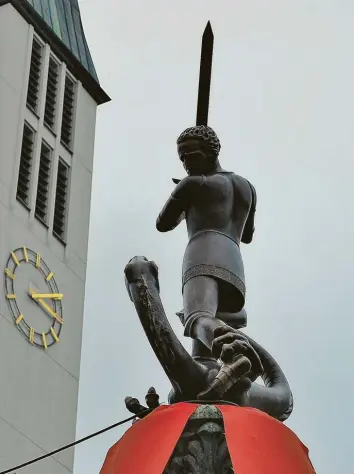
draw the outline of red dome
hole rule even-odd
[[[216,405],[223,415],[226,439],[235,474],[314,474],[315,472],[309,459],[307,449],[292,431],[279,421],[256,409],[224,405]],[[198,405],[191,403],[180,403],[172,405],[159,407],[146,417],[133,425],[116,444],[112,446],[108,452],[100,474],[162,474],[188,420]]]

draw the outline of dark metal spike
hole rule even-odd
[[[204,31],[203,36],[207,33],[205,32],[207,32],[213,36],[213,33],[210,21],[208,21]]]
[[[196,125],[207,125],[208,119],[209,105],[210,89],[211,81],[212,63],[213,53],[214,37],[210,21],[208,21],[202,37],[201,58],[200,63],[199,86],[198,93],[197,110]]]

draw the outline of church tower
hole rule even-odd
[[[0,0],[0,264],[2,268],[0,302],[0,472],[75,440],[81,350],[94,143],[97,106],[110,100],[99,83],[84,33],[77,0]],[[26,474],[67,474],[73,471],[74,450],[68,450],[26,468]]]

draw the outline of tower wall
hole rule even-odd
[[[97,104],[86,91],[78,79],[72,76],[64,63],[58,60],[45,42],[9,3],[0,7],[0,263],[1,267],[0,316],[0,470],[50,451],[75,439],[84,302],[95,126]],[[53,273],[60,292],[63,296],[62,305],[63,320],[59,340],[48,348],[35,346],[19,328],[6,298],[5,281],[5,270],[10,253],[16,249],[19,258],[23,246],[34,251]],[[29,325],[35,326],[36,331],[47,331],[53,319],[29,297],[28,286],[37,282],[34,266],[28,270],[22,262],[16,271],[16,296],[19,307]],[[24,127],[25,122],[32,130],[35,137],[34,141],[28,201],[27,205],[19,201],[17,191]],[[43,45],[43,60],[41,66],[38,110],[35,114],[26,104],[31,62],[33,37]],[[42,141],[51,148],[47,211],[45,222],[37,217],[36,212]],[[60,238],[55,233],[56,194],[58,187],[58,171],[59,161],[68,168],[68,177],[65,226],[65,235]],[[45,125],[44,118],[50,57],[58,63],[58,92],[56,104],[56,124],[53,130]],[[59,474],[73,472],[73,450],[68,450],[56,456],[27,468],[27,474]],[[65,80],[68,76],[75,84],[71,147],[62,144],[61,135]]]

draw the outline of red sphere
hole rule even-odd
[[[308,456],[308,450],[291,430],[279,421],[256,409],[226,405],[214,405],[222,412],[226,439],[235,474],[316,474]],[[116,444],[112,446],[108,452],[100,474],[162,474],[189,418],[199,404],[191,403],[178,403],[173,405],[161,406],[146,417],[133,425]]]

